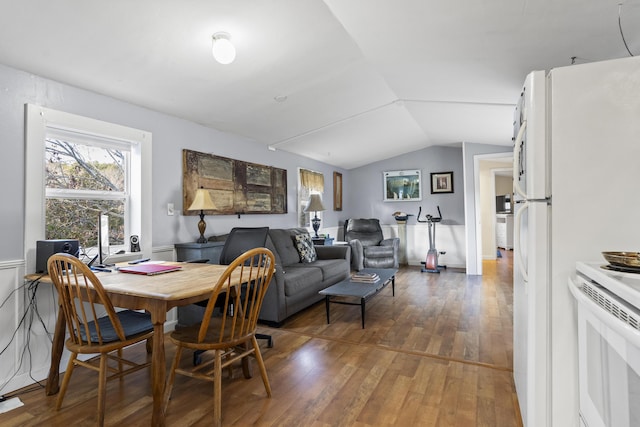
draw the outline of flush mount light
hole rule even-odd
[[[224,65],[232,63],[235,59],[236,55],[236,51],[234,45],[231,43],[229,34],[224,32],[219,32],[212,35],[212,53],[217,62]]]

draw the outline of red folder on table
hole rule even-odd
[[[171,272],[181,270],[182,267],[178,265],[152,264],[143,264],[139,265],[122,267],[118,268],[120,272],[145,275],[153,275]]]

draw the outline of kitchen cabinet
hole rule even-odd
[[[496,243],[498,247],[510,250],[514,249],[513,248],[513,214],[496,214]]]

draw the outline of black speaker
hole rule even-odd
[[[139,237],[136,235],[131,235],[130,238],[130,252],[139,252],[141,251],[139,241]]]
[[[36,273],[47,273],[47,263],[50,256],[57,253],[67,253],[77,257],[79,256],[79,241],[72,239],[55,239],[53,240],[41,240],[36,242]]]

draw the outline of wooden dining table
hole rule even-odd
[[[162,262],[164,264],[181,265],[181,270],[151,276],[119,272],[116,267],[110,272],[96,272],[115,307],[137,310],[144,310],[150,313],[154,329],[151,370],[153,403],[153,408],[151,426],[165,426],[165,417],[163,403],[163,393],[166,377],[166,369],[164,339],[164,326],[167,312],[174,307],[187,305],[208,298],[216,283],[228,266],[196,263]],[[45,390],[47,395],[57,394],[59,388],[59,367],[64,347],[65,331],[65,321],[63,311],[59,308],[52,345],[51,362]],[[39,282],[52,283],[48,276],[36,275]],[[124,262],[121,266],[128,265]]]

